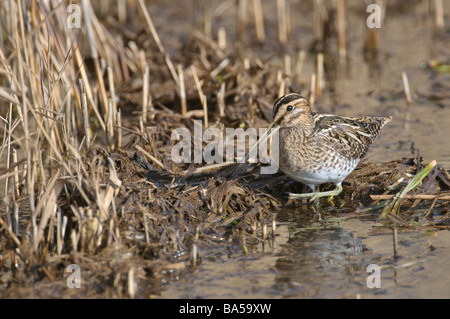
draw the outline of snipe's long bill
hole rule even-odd
[[[312,191],[311,193],[297,194],[289,193],[289,199],[302,199],[309,198],[313,200],[323,197],[336,196],[342,192],[342,182],[357,166],[362,158],[367,152],[370,146],[378,137],[382,127],[390,121],[393,117],[361,117],[355,118],[328,114],[312,113],[308,101],[300,95],[295,93],[290,93],[277,99],[273,107],[273,121],[268,130],[266,135],[261,137],[257,144],[268,138],[275,130],[279,130],[279,168],[288,176],[294,180],[309,186]],[[333,190],[324,192],[315,192],[316,186],[325,183],[333,183],[337,187]]]
[[[239,161],[239,163],[233,171],[231,175],[233,178],[236,177],[240,170],[243,164],[247,163],[249,159],[251,154],[256,150],[259,145],[266,143],[267,140],[279,130],[279,129],[278,125],[277,127],[274,122],[272,122],[265,132],[252,147],[243,159]]]

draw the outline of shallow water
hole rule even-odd
[[[238,253],[209,261],[204,257],[214,252],[205,252],[202,265],[189,276],[167,284],[160,295],[164,298],[238,298],[413,298],[450,298],[450,278],[444,275],[446,267],[450,261],[450,233],[446,231],[439,232],[436,236],[427,236],[420,232],[398,233],[397,259],[393,254],[393,233],[388,230],[372,234],[372,227],[377,223],[357,220],[323,223],[322,228],[306,229],[295,223],[278,223],[276,232],[277,236],[272,246],[259,249],[247,256]],[[372,264],[380,266],[380,287],[369,288],[367,282],[373,272],[367,267]]]

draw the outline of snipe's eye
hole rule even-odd
[[[288,112],[292,111],[293,107],[292,105],[288,105],[286,109]]]

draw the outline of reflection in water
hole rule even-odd
[[[355,298],[358,292],[365,287],[366,283],[364,254],[370,250],[358,239],[353,237],[352,234],[340,227],[325,229],[307,230],[290,234],[287,225],[279,225],[276,232],[280,235],[276,240],[270,251],[258,252],[245,256],[238,254],[229,258],[219,258],[212,262],[204,262],[192,275],[179,282],[168,284],[161,297],[168,298],[298,298],[321,297],[329,298],[338,297],[346,297]]]
[[[348,220],[325,228],[301,228],[298,223],[284,223],[277,225],[277,239],[263,251],[252,252],[247,256],[243,256],[240,248],[232,249],[233,254],[229,255],[226,248],[203,251],[203,263],[193,271],[190,276],[184,276],[178,281],[169,282],[163,289],[161,298],[218,298],[223,299],[264,298],[268,299],[285,298],[450,298],[450,279],[446,273],[450,259],[450,232],[441,231],[436,237],[429,237],[419,231],[398,232],[398,258],[393,259],[392,231],[373,232],[375,222]],[[367,267],[372,264],[379,265],[381,270],[381,288],[371,288],[367,287],[368,272]]]
[[[275,266],[279,272],[275,280],[275,287],[283,297],[340,297],[350,293],[351,288],[362,287],[365,283],[365,278],[360,275],[366,269],[363,253],[370,250],[357,238],[343,228],[338,227],[329,229],[311,230],[298,233],[288,241],[283,251],[286,255],[278,259]],[[354,298],[357,290],[355,290]]]

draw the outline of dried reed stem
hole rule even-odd
[[[444,9],[443,0],[434,0],[435,12],[435,25],[437,32],[442,32],[442,31],[444,27]]]
[[[261,0],[252,0],[254,15],[255,22],[256,36],[258,41],[260,42],[264,42],[266,37],[264,25],[264,18],[263,11],[261,3]]]
[[[133,266],[129,269],[128,274],[128,291],[130,298],[134,298],[136,293],[136,290],[135,273],[134,267]]]
[[[184,115],[187,113],[186,90],[185,92],[185,88],[184,77],[182,66],[181,64],[178,64],[178,68],[179,86],[179,93],[181,104],[181,114]]]
[[[213,19],[212,12],[211,1],[209,0],[202,0],[202,4],[203,22],[202,20],[203,32],[204,32],[206,36],[211,37],[212,33],[212,23]]]
[[[314,73],[311,75],[310,88],[309,97],[308,99],[311,105],[313,105],[315,104],[316,90],[316,73]]]
[[[114,111],[113,115],[113,119],[115,119],[116,115],[117,107],[116,96],[114,79],[114,75],[111,67],[108,66],[107,69],[108,79],[108,83],[110,91],[110,97],[112,104],[112,108]]]
[[[196,244],[194,244],[192,245],[191,254],[191,264],[192,266],[196,266],[197,265],[198,253],[198,249]]]
[[[150,244],[150,240],[148,227],[148,223],[146,213],[146,211],[144,211],[142,212],[143,216],[143,220],[145,221],[143,221],[145,233],[145,236],[147,244]]]
[[[15,198],[18,199],[20,195],[20,191],[19,189],[20,185],[19,172],[18,163],[18,159],[17,150],[13,148],[12,153],[14,169],[14,190]]]
[[[19,205],[16,201],[14,204],[14,221],[13,230],[15,234],[19,234],[19,224],[20,226],[19,219]]]
[[[46,228],[49,220],[55,216],[57,208],[57,199],[59,195],[63,188],[63,183],[58,180],[60,176],[59,170],[52,178],[49,182],[49,184],[46,190],[39,200],[36,211],[39,215],[40,212],[40,219],[39,226],[37,232],[37,236],[33,240],[33,248],[34,252],[37,252],[40,243],[44,235],[44,231]]]
[[[141,147],[138,145],[136,145],[135,148],[149,159],[158,166],[162,169],[165,170],[165,168],[164,166],[157,158],[150,154]]]
[[[398,255],[398,237],[397,228],[395,225],[393,228],[393,249],[394,259],[397,259]]]
[[[85,86],[85,90],[87,95],[87,99],[89,102],[103,130],[106,131],[106,126],[104,121],[93,99],[93,95],[92,90],[89,83],[89,79],[87,74],[81,53],[79,48],[75,48],[74,52],[76,60],[81,76],[82,79]]]
[[[263,224],[262,229],[262,240],[265,240],[267,236],[267,224]]]
[[[85,141],[86,149],[90,149],[90,133],[89,116],[87,106],[86,95],[84,83],[82,79],[79,80],[79,81],[81,93],[82,116],[83,121],[83,125],[85,136]]]
[[[247,15],[247,10],[248,0],[237,0],[237,38],[239,41],[243,39],[242,38],[246,28],[248,20]]]
[[[218,30],[217,43],[218,48],[221,50],[222,50],[226,49],[227,43],[226,34],[226,30],[224,27],[220,27]]]
[[[286,0],[278,0],[276,1],[277,5],[277,9],[278,27],[278,36],[279,42],[284,45],[287,41],[287,28],[286,7]]]
[[[407,106],[410,106],[412,101],[411,95],[408,78],[406,72],[402,72],[402,80],[404,88],[405,96],[407,104]]]
[[[210,77],[213,78],[223,70],[230,62],[231,61],[227,58],[226,58],[210,73]],[[204,80],[201,80],[200,83],[203,84]]]
[[[18,247],[19,247],[21,246],[21,242],[18,238],[10,228],[6,222],[0,217],[0,225],[1,225],[3,229],[5,229],[8,234],[17,246]]]
[[[118,20],[120,24],[125,25],[127,18],[127,0],[117,0],[117,8]]]
[[[28,101],[26,93],[26,84],[22,66],[24,62],[21,49],[17,53],[17,58],[19,74],[19,82],[22,100],[21,101],[22,109],[19,115],[22,123],[25,137],[26,164],[26,185],[31,213],[32,229],[32,238],[35,242],[37,234],[36,220],[35,199],[35,194],[34,190],[35,180],[34,170],[32,149],[29,144],[31,140],[30,136],[28,118],[28,111],[31,111],[34,116],[33,108],[28,108]],[[14,36],[16,48],[18,49],[22,47],[25,52],[26,55],[25,37],[23,15],[22,7],[21,6],[22,2],[11,2],[11,11],[13,18],[13,25],[17,26],[17,15],[19,18],[20,35],[18,34],[18,30],[14,30],[17,32]],[[19,42],[20,38],[22,41],[22,46]]]
[[[286,84],[285,80],[281,71],[278,71],[277,74],[277,81],[279,84],[278,96],[282,96],[285,95],[286,91]]]
[[[117,113],[117,118],[116,131],[117,129],[116,136],[117,136],[116,141],[116,149],[120,149],[122,146],[122,130],[121,113],[121,109],[119,109]]]
[[[204,94],[202,89],[202,85],[200,81],[197,73],[196,68],[194,65],[191,65],[190,70],[191,68],[192,77],[193,75],[195,85],[197,89],[200,101],[202,104],[203,105]]]
[[[208,118],[208,112],[207,99],[206,95],[203,95],[202,103],[204,116],[204,124],[205,128],[207,128],[209,127]]]
[[[91,13],[93,16],[92,10],[90,3],[88,8],[88,0],[81,0],[86,27],[88,38],[89,45],[91,53],[91,57],[93,60],[98,82],[99,83],[100,91],[103,103],[103,110],[104,114],[107,114],[108,104],[108,100],[104,83],[103,79],[103,75],[100,64],[99,57],[94,37],[94,33],[91,18],[92,20]]]
[[[276,230],[276,223],[274,215],[272,218],[272,234],[274,237]]]
[[[12,103],[9,103],[8,122],[8,129],[7,144],[6,142],[7,148],[6,171],[10,169],[11,151],[11,146],[12,126]],[[7,177],[5,181],[5,188],[4,199],[9,198],[8,189],[9,191],[9,177]],[[17,176],[14,183],[15,185],[19,182]],[[16,154],[16,158],[17,156],[17,152],[15,152]],[[14,155],[14,151],[13,149],[13,153]],[[16,166],[15,169],[16,171]]]
[[[149,101],[149,67],[147,63],[148,62],[145,62],[143,78],[143,89],[142,114],[143,122],[146,123],[147,121],[147,113]],[[185,81],[180,78],[180,83]]]
[[[292,75],[292,69],[291,56],[289,54],[285,54],[284,57],[285,75],[290,78]]]
[[[323,0],[313,0],[313,31],[314,39],[317,43],[321,43],[323,40],[323,19],[325,7],[324,8]]]
[[[324,87],[325,83],[324,78],[324,57],[323,53],[318,53],[317,56],[317,75],[316,94],[317,98],[320,98],[323,92]]]
[[[300,80],[300,76],[302,71],[304,62],[306,55],[305,51],[304,50],[300,50],[302,51],[299,51],[296,65],[295,70],[295,77],[296,81]]]
[[[443,195],[423,194],[408,194],[404,196],[405,199],[422,200],[436,200],[434,199],[441,200],[450,200],[450,195],[442,194]],[[383,194],[381,195],[370,195],[371,199],[376,200],[386,200],[394,198],[396,195]]]
[[[139,4],[142,12],[143,12],[146,22],[150,29],[150,31],[157,45],[160,52],[164,57],[165,58],[165,62],[169,70],[176,85],[179,86],[179,80],[172,62],[163,45],[161,41],[153,24],[152,20],[143,0],[139,0]]]
[[[222,82],[220,88],[217,93],[217,97],[219,112],[219,117],[223,118],[225,115],[225,82]]]
[[[337,24],[338,42],[338,46],[339,56],[342,61],[345,61],[346,55],[346,36],[345,5],[345,1],[343,0],[337,0]]]
[[[114,131],[115,133],[114,126],[114,112],[111,99],[109,99],[108,109],[107,118],[107,135],[106,133],[107,139],[107,143],[112,151],[113,149],[114,151],[115,143],[113,143],[114,137]]]

